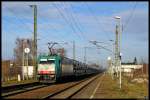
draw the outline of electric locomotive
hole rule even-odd
[[[71,59],[67,58],[68,57],[63,57],[59,55],[55,54],[56,55],[40,55],[38,59],[38,64],[37,73],[38,71],[37,76],[39,81],[42,82],[58,82],[64,79],[65,78],[71,78],[78,77],[86,75],[98,73],[99,71],[100,70],[91,67],[84,63]]]

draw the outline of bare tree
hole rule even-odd
[[[137,64],[137,60],[135,56],[133,63],[134,61],[134,64]]]
[[[23,55],[24,49],[28,47],[29,49],[30,47],[29,59],[28,63],[29,61],[29,65],[32,65],[32,43],[33,43],[31,39],[26,39],[22,38],[21,40],[21,38],[17,38],[16,41],[16,47],[14,49],[14,57],[16,65],[17,66],[22,66],[23,65],[22,60],[23,62]],[[24,58],[26,55],[27,54],[24,54]]]

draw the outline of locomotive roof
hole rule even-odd
[[[62,59],[71,60],[77,63],[79,63],[87,65],[87,64],[73,59],[67,57],[63,57],[59,55],[54,54],[56,55],[50,55],[42,54],[44,55],[39,55],[39,59],[45,59],[57,57],[61,57]]]

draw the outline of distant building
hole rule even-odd
[[[145,74],[148,75],[148,64],[142,64],[128,63],[122,63],[122,69],[121,67],[123,74],[124,72],[124,75],[133,77],[134,76],[140,76]]]
[[[143,67],[142,63],[141,65],[137,65],[132,63],[128,63],[126,64],[122,64],[121,67],[122,68],[122,72],[130,72],[134,69],[139,69]]]

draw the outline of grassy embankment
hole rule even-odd
[[[106,98],[110,97],[108,98],[136,98],[141,99],[146,97],[144,96],[148,96],[148,83],[144,82],[142,83],[138,83],[134,82],[134,83],[129,81],[129,78],[125,77],[122,77],[122,87],[120,90],[119,85],[119,80],[116,79],[112,80],[111,76],[107,74],[105,76],[106,81],[107,80],[104,84],[104,87],[107,94],[105,96]]]

